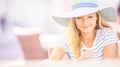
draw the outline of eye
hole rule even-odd
[[[76,19],[81,19],[81,17],[76,17]]]
[[[93,18],[93,16],[88,16],[88,18]]]

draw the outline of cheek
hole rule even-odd
[[[79,21],[77,24],[76,22],[76,25],[77,29],[81,29],[82,25]]]
[[[80,22],[82,21],[76,21],[75,23],[78,28],[79,25],[80,27],[82,23]]]
[[[94,20],[91,22],[92,27],[93,26],[96,26],[96,22],[98,21]]]

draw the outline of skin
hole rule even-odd
[[[120,26],[120,12],[118,15],[118,23]]]
[[[90,14],[86,16],[78,17],[75,18],[76,26],[81,32],[83,42],[85,42],[83,43],[88,45],[84,45],[89,48],[93,46],[92,45],[95,39],[96,33],[96,28],[95,30],[97,18],[96,13],[93,14]]]
[[[86,48],[91,48],[93,45],[95,39],[96,33],[96,28],[95,30],[96,24],[96,22],[98,18],[97,17],[96,13],[91,14],[80,17],[73,18],[75,19],[76,28],[77,26],[78,30],[82,31],[81,32],[82,38],[82,42],[83,40],[84,44],[88,44],[84,46],[88,47]],[[112,59],[117,58],[118,54],[117,55],[118,52],[117,51],[116,44],[114,43],[112,43],[108,45],[103,48],[103,55],[104,59],[108,59],[108,58]],[[55,48],[51,50],[53,50],[50,55],[49,58],[51,60],[60,60],[64,57],[65,53],[65,51],[61,48],[57,47],[53,47]],[[87,59],[90,57],[86,56],[82,56],[78,59]]]

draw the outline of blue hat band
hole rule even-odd
[[[98,5],[91,3],[79,3],[77,4],[76,4],[72,6],[72,10],[79,8],[85,7],[89,7],[94,8],[98,7]]]

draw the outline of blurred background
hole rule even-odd
[[[66,28],[60,26],[52,19],[51,14],[56,13],[67,11],[67,6],[65,7],[62,5],[67,5],[67,1],[63,0],[0,0],[0,61],[3,60],[11,61],[12,60],[42,60],[47,58],[48,56],[48,48],[54,45],[55,41],[59,39],[61,36],[66,30]],[[114,23],[110,22],[110,23],[118,34],[119,38],[120,36],[120,1],[118,0],[99,0],[100,5],[103,6],[111,6],[115,7],[118,12],[118,21]]]

